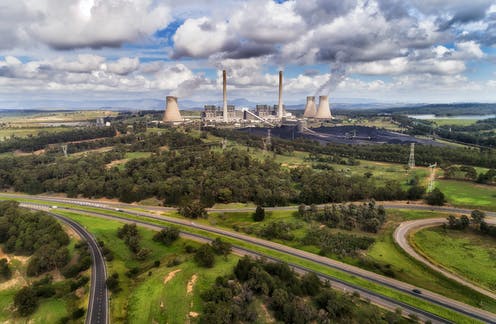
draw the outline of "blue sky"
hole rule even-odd
[[[496,6],[493,1],[475,0],[468,3],[463,0],[347,0],[339,1],[317,0],[292,1],[254,0],[198,1],[142,0],[3,0],[0,22],[0,107],[31,107],[35,102],[52,101],[81,103],[92,100],[102,104],[109,100],[131,100],[160,99],[172,94],[184,100],[203,102],[220,99],[220,69],[228,70],[229,98],[245,98],[253,102],[272,103],[276,102],[277,72],[281,69],[285,71],[284,101],[290,104],[303,103],[307,95],[330,94],[332,102],[354,99],[365,102],[369,100],[400,103],[421,102],[496,102]]]

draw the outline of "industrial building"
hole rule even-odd
[[[167,96],[166,99],[166,106],[164,114],[163,121],[165,123],[170,123],[174,124],[183,122],[183,119],[181,115],[179,110],[177,97],[171,96]]]
[[[246,108],[238,109],[233,105],[228,105],[227,88],[227,73],[224,69],[222,72],[222,87],[223,97],[222,106],[210,105],[205,105],[201,117],[202,122],[209,125],[232,125],[265,124],[271,126],[279,125],[283,123],[293,123],[297,120],[291,113],[287,112],[283,103],[283,71],[279,71],[278,80],[278,99],[276,105],[258,104],[253,111]],[[314,96],[308,96],[303,117],[305,119],[309,119],[319,121],[331,120],[332,118],[328,96],[320,96],[318,107],[316,105]],[[167,96],[163,122],[174,125],[184,122],[179,109],[177,97],[171,96]]]
[[[287,113],[282,102],[283,88],[283,72],[279,71],[279,85],[278,104],[272,106],[264,104],[257,105],[254,111],[246,109],[236,110],[234,106],[227,103],[227,75],[226,70],[222,71],[223,81],[223,105],[220,107],[213,105],[205,105],[202,115],[202,122],[218,124],[223,123],[225,124],[240,123],[244,124],[249,123],[265,123],[271,125],[279,123],[285,118],[292,118],[292,115]]]

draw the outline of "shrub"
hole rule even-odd
[[[35,292],[32,288],[28,287],[24,287],[15,294],[14,299],[14,305],[21,316],[26,316],[32,314],[36,310],[38,303],[38,299]]]
[[[426,195],[426,202],[430,205],[435,205],[442,206],[446,202],[445,195],[437,188],[436,188]]]
[[[257,206],[255,211],[252,217],[255,222],[259,222],[264,220],[265,218],[265,209],[260,206]]]
[[[215,257],[213,249],[209,244],[204,244],[198,249],[197,250],[194,257],[195,262],[200,266],[208,268],[214,267],[213,266],[215,262]]]
[[[159,242],[160,242],[166,245],[170,245],[179,238],[180,232],[176,227],[167,227],[154,235],[153,240]]]

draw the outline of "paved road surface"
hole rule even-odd
[[[288,263],[296,272],[301,273],[314,272],[323,280],[329,281],[333,287],[349,293],[357,291],[363,299],[369,300],[373,303],[394,312],[398,308],[402,308],[405,314],[415,314],[421,321],[430,321],[433,323],[452,323],[443,318],[394,299],[368,290],[359,286],[354,285],[328,275],[316,272],[310,269],[292,263]],[[69,210],[80,214],[112,220],[116,220],[125,223],[134,223],[147,228],[158,231],[166,227],[150,223],[144,220],[143,221],[128,219],[123,217],[113,216],[93,212],[89,212],[76,209],[64,208],[59,208],[59,210]],[[242,256],[246,255],[254,257],[262,257],[277,262],[284,261],[238,246],[233,246],[233,253]],[[209,243],[211,239],[202,235],[185,232],[180,232],[183,238],[199,241],[203,243]]]
[[[90,288],[90,294],[86,318],[86,324],[109,324],[109,310],[106,282],[107,276],[104,258],[98,244],[93,236],[82,226],[76,222],[53,212],[49,212],[42,206],[35,206],[27,204],[19,204],[22,207],[39,210],[42,210],[72,227],[88,244],[92,258],[92,262]]]
[[[496,299],[496,294],[479,286],[452,272],[438,265],[432,263],[426,258],[420,254],[411,246],[408,238],[411,231],[418,230],[424,228],[438,226],[446,222],[446,218],[433,218],[429,219],[423,219],[404,222],[397,227],[393,235],[395,241],[404,251],[417,260],[423,263],[429,267],[441,273],[445,276],[453,280],[491,298]],[[496,219],[486,219],[486,222],[492,224],[496,224]]]
[[[422,294],[416,294],[411,291],[418,288],[409,284],[368,271],[334,260],[272,242],[225,230],[210,226],[197,224],[187,220],[162,216],[140,211],[136,211],[136,206],[121,203],[117,205],[122,208],[127,207],[126,212],[135,215],[151,219],[156,219],[187,226],[238,239],[260,246],[308,260],[336,269],[388,287],[430,302],[450,309],[479,320],[490,323],[496,323],[496,315],[492,313],[465,304],[426,290],[422,290]],[[66,199],[55,198],[43,196],[35,196],[15,195],[16,198],[26,198],[45,200],[45,201],[70,203],[78,205],[90,205],[90,206],[113,210],[116,205],[84,200]],[[458,209],[443,207],[436,207],[408,204],[392,204],[384,207],[388,208],[425,209],[452,212],[470,213],[470,210]],[[273,208],[273,210],[293,210],[298,207],[290,206],[292,207],[285,207]],[[139,206],[140,209],[148,209],[144,206]],[[153,208],[153,210],[165,210],[160,208]]]

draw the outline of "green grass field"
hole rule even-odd
[[[254,246],[232,239],[226,238],[225,240],[232,243],[279,259],[288,262],[293,262],[322,273],[325,273],[330,275],[380,293],[393,298],[424,309],[452,320],[456,319],[458,323],[474,323],[474,321],[440,307],[431,304],[425,301],[393,291],[387,288],[359,278],[354,276],[345,274],[341,272],[322,265],[316,264],[310,261],[305,260],[282,253]],[[474,300],[478,300],[477,298],[471,299],[471,294],[470,293],[466,295],[462,301],[474,304]],[[208,234],[197,230],[189,230],[192,232],[197,232],[203,234],[201,235],[210,236]],[[81,216],[71,216],[71,217],[81,222]],[[166,222],[152,221],[152,223],[166,223]],[[489,301],[488,305],[484,304],[486,308],[491,306]],[[91,217],[88,217],[91,223]]]
[[[18,127],[20,128],[14,127],[7,128],[0,128],[0,141],[7,139],[13,136],[18,137],[22,137],[35,136],[42,132],[46,132],[50,133],[57,132],[66,131],[70,128],[64,127]]]
[[[478,121],[475,119],[456,119],[444,118],[446,119],[440,118],[442,119],[435,119],[429,120],[434,122],[439,126],[453,125],[460,126],[467,126],[475,124]]]
[[[162,267],[153,272],[151,276],[145,274],[138,278],[140,282],[136,286],[129,298],[129,323],[187,323],[189,319],[189,312],[201,313],[202,307],[200,299],[200,293],[211,287],[217,276],[222,276],[231,273],[233,267],[238,259],[235,255],[230,255],[227,262],[222,258],[217,258],[216,267],[209,269],[200,268],[192,261],[188,261],[178,266],[172,268]],[[192,281],[193,276],[197,276],[196,282],[193,286],[193,291],[188,293],[187,288],[188,282]],[[164,283],[167,275],[173,271],[177,271],[170,280]]]
[[[455,206],[469,208],[496,211],[496,186],[482,185],[466,181],[446,180],[436,180],[436,187],[440,189],[445,195],[449,203]]]
[[[457,323],[474,323],[474,321],[461,315],[419,299],[415,297],[398,292],[355,276],[346,274],[340,271],[318,264],[282,253],[264,248],[251,245],[251,244],[230,238],[225,238],[225,240],[233,244],[288,262],[298,264],[318,272],[324,273],[371,290],[390,297],[432,312],[451,320],[456,320]],[[460,300],[476,306],[480,306],[480,300],[483,296],[473,295],[472,291],[468,290],[466,295]],[[178,226],[183,230],[203,235],[207,237],[216,237],[201,230],[193,229],[182,226]],[[58,212],[74,219],[80,221],[81,216],[76,214],[58,211]],[[492,304],[495,301],[483,302],[481,306],[487,309],[495,308]],[[139,218],[125,213],[120,213],[120,215],[130,219]],[[167,225],[166,221],[150,220],[151,223]],[[84,216],[89,223],[93,223],[94,218]],[[27,202],[34,202],[37,200],[29,199],[21,199]],[[93,210],[93,208],[87,207],[80,207],[82,209]],[[419,217],[428,217],[423,214]],[[110,211],[109,214],[115,214]]]
[[[383,265],[389,265],[390,269],[393,270],[396,279],[416,285],[421,288],[431,290],[451,298],[476,306],[481,307],[492,312],[496,312],[496,301],[490,299],[448,279],[415,260],[411,258],[396,245],[393,239],[392,235],[397,224],[402,221],[425,218],[440,217],[439,213],[424,211],[396,210],[388,210],[388,222],[378,235],[376,239],[376,243],[367,251],[367,255],[370,259]]]
[[[391,117],[374,117],[364,118],[364,117],[356,119],[348,119],[344,117],[341,125],[357,125],[362,126],[382,128],[394,131],[398,131],[402,129],[396,124],[391,121]],[[338,120],[341,116],[337,116]]]
[[[118,272],[122,290],[111,297],[111,318],[113,323],[151,323],[155,321],[159,323],[184,323],[190,311],[201,312],[199,293],[212,284],[217,276],[229,273],[238,258],[232,255],[228,257],[227,261],[222,257],[217,258],[215,267],[211,269],[198,268],[191,259],[192,255],[185,255],[184,249],[185,245],[198,246],[198,243],[181,239],[175,242],[169,247],[163,245],[152,240],[155,231],[138,227],[141,235],[141,246],[150,249],[152,252],[145,261],[137,261],[122,240],[118,239],[116,233],[123,223],[70,213],[63,213],[82,224],[98,238],[103,241],[114,252],[114,260],[107,263],[108,273]],[[129,278],[124,274],[134,267],[147,268],[156,260],[160,260],[161,264],[160,268],[150,268],[151,275],[146,271],[133,280]],[[186,294],[186,284],[193,274],[198,274],[198,281],[192,294]],[[169,271],[181,269],[177,276],[166,285],[162,282]],[[185,262],[174,268],[165,267],[168,261],[178,257]]]
[[[0,123],[4,123],[8,125],[18,126],[21,125],[27,127],[35,126],[40,123],[76,122],[85,121],[93,121],[97,118],[108,116],[117,116],[118,112],[99,110],[82,110],[80,111],[52,111],[31,113],[5,114],[0,115]]]
[[[431,260],[460,275],[479,285],[491,290],[496,291],[496,272],[494,271],[496,263],[496,239],[467,231],[444,230],[440,228],[431,228],[416,232],[412,237],[415,244],[421,251],[425,255]]]

